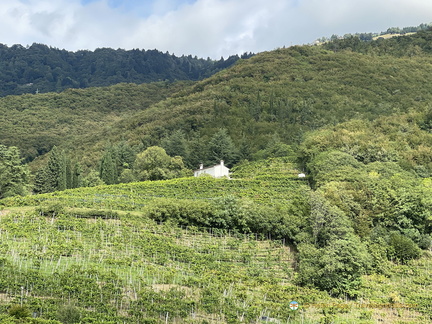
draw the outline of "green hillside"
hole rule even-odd
[[[426,251],[422,258],[408,262],[390,262],[382,259],[383,250],[371,239],[359,244],[366,246],[374,261],[361,272],[359,287],[353,286],[338,298],[337,290],[321,291],[302,281],[302,276],[312,276],[301,268],[304,245],[314,233],[312,215],[317,213],[316,202],[318,192],[312,193],[306,180],[299,179],[293,165],[286,160],[282,158],[244,164],[233,171],[234,179],[190,178],[75,189],[41,195],[3,199],[0,223],[2,231],[2,307],[6,312],[21,307],[41,318],[69,323],[64,315],[79,317],[82,322],[169,323],[222,323],[255,322],[264,317],[296,323],[316,323],[322,321],[341,323],[373,323],[380,320],[390,323],[427,323],[432,314],[429,292],[431,282],[428,278],[432,257]],[[322,229],[339,231],[325,235],[344,237],[342,224],[332,221],[335,211],[330,208],[323,215]],[[299,303],[300,309],[293,312],[288,305],[293,299]],[[327,275],[334,275],[343,280],[337,270],[327,267]],[[348,265],[351,251],[343,257]],[[335,262],[332,267],[341,267]]]
[[[298,144],[305,132],[330,124],[335,124],[355,118],[373,119],[379,116],[426,108],[430,99],[431,87],[427,80],[430,73],[431,57],[427,55],[413,58],[405,57],[400,58],[380,56],[371,56],[349,52],[331,52],[318,47],[295,47],[260,54],[246,61],[240,61],[234,67],[202,81],[149,109],[121,121],[110,130],[111,139],[120,140],[124,135],[132,144],[143,143],[147,145],[158,145],[173,132],[179,129],[183,131],[193,150],[199,146],[192,140],[198,136],[204,143],[208,142],[213,134],[220,128],[226,128],[239,149],[241,156],[250,159],[252,154],[265,147],[275,132],[283,142],[292,145]],[[104,146],[99,142],[98,147]]]
[[[95,118],[112,104],[98,102],[96,93],[114,92],[108,96],[128,113],[123,114],[117,113],[114,124],[94,123],[83,132],[83,122],[69,118],[71,111],[67,101],[76,101],[77,93],[72,91],[57,95],[60,102],[65,101],[59,114],[53,109],[38,117],[38,113],[48,100],[36,101],[35,96],[23,97],[23,105],[29,108],[24,112],[4,108],[4,119],[7,124],[12,120],[19,125],[35,115],[32,132],[18,136],[9,131],[2,134],[4,144],[22,146],[25,153],[40,142],[48,143],[46,149],[39,149],[42,154],[55,144],[67,150],[77,158],[84,160],[83,164],[96,167],[97,162],[108,143],[114,144],[125,139],[134,147],[164,146],[176,130],[182,131],[187,152],[173,151],[173,155],[182,155],[190,167],[196,167],[200,160],[207,161],[205,146],[219,129],[225,128],[237,147],[239,159],[253,159],[258,151],[264,149],[275,133],[283,143],[295,146],[300,143],[305,132],[330,124],[334,125],[354,118],[371,120],[380,116],[428,109],[432,89],[428,79],[431,72],[431,57],[426,50],[415,55],[400,55],[400,49],[411,47],[410,38],[414,44],[422,41],[426,49],[431,32],[424,32],[419,36],[403,36],[407,41],[400,43],[398,48],[394,48],[393,43],[369,42],[367,46],[379,46],[386,54],[362,53],[353,52],[351,48],[335,51],[318,46],[293,47],[259,54],[247,60],[241,60],[233,67],[192,85],[175,85],[176,94],[166,93],[166,99],[159,97],[148,103],[153,104],[148,110],[146,103],[140,103],[149,93],[132,85],[123,85],[118,95],[112,90],[79,90],[78,94],[90,100],[75,102],[76,110],[84,109],[90,113],[88,119]],[[53,138],[66,129],[70,129],[70,135],[56,141],[46,139],[46,135]],[[47,124],[61,125],[61,129],[53,128],[52,137],[46,129]],[[0,106],[9,107],[10,97],[0,100]],[[40,154],[32,151],[31,157]],[[96,102],[91,102],[94,95]]]
[[[350,38],[318,46],[299,46],[262,53],[198,82],[160,83],[144,85],[122,84],[106,88],[96,88],[0,99],[5,129],[0,136],[7,146],[0,145],[0,198],[0,208],[1,260],[0,304],[5,320],[35,313],[38,321],[136,323],[254,323],[265,321],[296,323],[429,323],[432,319],[431,297],[432,201],[432,123],[430,74],[432,30],[407,36],[368,42],[360,47],[349,47]],[[202,163],[209,165],[223,159],[231,169],[233,179],[193,178],[188,170]],[[18,146],[37,173],[33,182],[14,145]],[[80,188],[31,195],[32,185],[41,192],[74,187]],[[292,311],[289,302],[298,301],[300,309]],[[44,179],[54,185],[43,191]],[[415,54],[407,49],[418,45]]]
[[[26,160],[31,160],[50,151],[54,145],[66,146],[69,141],[87,134],[109,128],[114,122],[131,115],[138,110],[144,110],[156,103],[168,97],[182,87],[182,83],[173,84],[161,82],[155,83],[138,85],[130,84],[121,84],[105,88],[77,89],[71,89],[59,94],[52,93],[33,95],[11,96],[0,99],[0,132],[1,144],[9,146],[18,146]]]

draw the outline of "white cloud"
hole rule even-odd
[[[216,58],[249,51],[258,52],[295,44],[308,43],[321,36],[342,35],[346,33],[381,31],[393,26],[404,27],[431,21],[432,1],[428,0],[328,0],[216,0],[155,0],[148,2],[129,0],[93,0],[86,4],[79,0],[9,0],[0,3],[0,42],[10,45],[18,43],[25,45],[36,42],[70,50],[87,49],[94,49],[98,47],[156,49],[181,55],[186,54]]]

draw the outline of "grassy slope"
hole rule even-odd
[[[296,178],[297,171],[288,163],[278,160],[250,163],[236,170],[237,180],[218,180],[210,178],[188,178],[165,181],[85,188],[56,193],[3,200],[4,209],[0,221],[2,232],[1,250],[6,257],[2,268],[4,304],[20,301],[20,287],[25,286],[25,303],[48,318],[55,317],[56,309],[71,299],[85,317],[90,318],[101,312],[118,321],[142,321],[145,316],[164,322],[167,311],[172,321],[198,323],[204,320],[212,323],[229,322],[235,319],[254,320],[263,315],[286,321],[288,317],[298,323],[315,323],[326,320],[338,323],[372,323],[381,320],[387,323],[428,323],[424,313],[430,313],[430,297],[432,256],[428,253],[408,266],[393,265],[388,277],[377,275],[366,276],[357,301],[332,298],[325,293],[295,286],[294,252],[279,241],[257,240],[255,235],[237,236],[210,229],[198,231],[196,227],[182,228],[168,224],[158,224],[144,216],[148,204],[159,199],[207,199],[229,194],[264,205],[277,205],[294,193],[307,192],[307,186]],[[31,211],[38,206],[57,202],[67,208],[67,212],[42,216]],[[80,218],[90,211],[114,215],[116,218]],[[153,299],[161,298],[159,307],[152,308],[144,303],[152,293]],[[292,300],[299,301],[302,311],[289,311],[288,303]],[[112,209],[122,210],[113,214]],[[27,279],[31,272],[32,280]],[[136,313],[137,306],[141,311]]]
[[[86,188],[22,197],[15,197],[0,201],[4,206],[8,207],[16,205],[27,206],[36,206],[43,202],[52,203],[60,203],[64,206],[73,207],[96,208],[118,210],[140,210],[154,200],[170,198],[189,200],[206,200],[229,195],[250,200],[262,204],[272,205],[284,200],[290,195],[301,195],[309,190],[305,182],[297,178],[298,173],[293,164],[280,159],[275,159],[251,163],[245,163],[243,167],[234,172],[234,180],[220,179],[215,179],[211,177],[189,178],[184,178],[162,181],[152,181]]]

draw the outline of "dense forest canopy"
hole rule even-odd
[[[30,46],[14,45],[9,47],[0,43],[0,80],[2,80],[0,87],[0,96],[40,92],[59,92],[69,88],[81,88],[107,86],[123,82],[139,84],[158,81],[189,80],[198,80],[209,76],[222,69],[229,67],[240,58],[237,54],[226,59],[222,58],[218,61],[188,56],[177,57],[173,54],[163,53],[157,50],[128,50],[105,48],[99,48],[94,51],[82,50],[74,52],[54,48],[35,43]],[[243,54],[243,59],[252,56],[252,54]]]

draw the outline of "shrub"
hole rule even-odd
[[[42,205],[37,208],[37,211],[40,215],[44,216],[48,216],[52,217],[57,216],[60,214],[63,214],[65,211],[65,207],[59,203],[52,203],[50,204]]]
[[[421,249],[409,238],[401,234],[395,232],[390,234],[388,241],[389,248],[387,253],[390,260],[393,260],[398,262],[405,263],[410,260],[420,257],[421,253]]]
[[[76,323],[80,322],[80,319],[81,315],[77,307],[76,307],[72,305],[65,305],[59,309],[58,312],[57,317],[60,322],[68,324],[71,323]]]
[[[27,307],[19,305],[14,305],[9,309],[8,313],[9,315],[19,319],[28,317],[30,316],[30,312]]]

